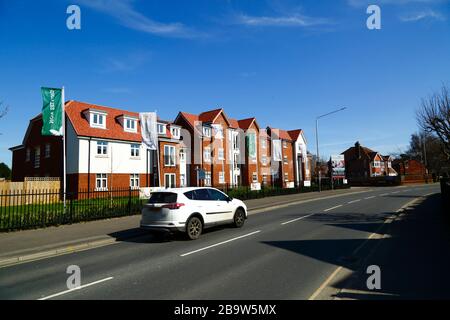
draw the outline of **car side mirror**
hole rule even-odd
[[[227,202],[231,202],[233,199],[233,198],[229,196],[227,199]]]

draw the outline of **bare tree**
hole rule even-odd
[[[434,94],[426,99],[422,99],[421,107],[417,112],[417,120],[420,127],[425,131],[437,135],[442,143],[442,151],[449,160],[450,158],[450,91],[447,86],[443,85],[441,91]]]

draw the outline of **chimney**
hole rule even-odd
[[[361,157],[361,146],[358,140],[355,144],[356,153],[357,159],[360,159]]]

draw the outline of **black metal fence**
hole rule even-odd
[[[139,190],[127,188],[107,191],[96,191],[82,190],[75,192],[68,192],[66,195],[66,206],[64,206],[63,195],[59,190],[15,191],[0,192],[0,231],[8,231],[44,227],[71,223],[138,214],[142,206],[142,201],[139,196]]]

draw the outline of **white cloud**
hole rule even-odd
[[[406,22],[414,22],[419,21],[425,19],[431,19],[443,21],[445,18],[442,14],[432,10],[425,10],[427,11],[423,11],[402,15],[400,18],[401,21]]]
[[[193,30],[178,22],[172,23],[162,23],[152,20],[134,8],[134,0],[79,0],[78,3],[82,6],[88,7],[95,10],[109,15],[117,19],[119,23],[128,28],[155,35],[161,36],[185,38],[191,38],[199,36],[201,34]]]
[[[250,26],[256,26],[279,27],[306,27],[322,25],[331,23],[327,19],[321,18],[314,18],[299,14],[295,14],[287,16],[279,16],[275,17],[263,16],[251,16],[243,14],[236,16],[235,23]]]

